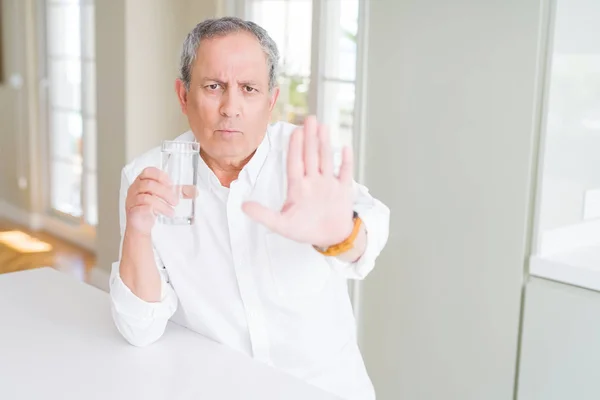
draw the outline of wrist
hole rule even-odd
[[[326,249],[344,242],[351,236],[354,228],[354,218],[350,219],[349,218],[345,228],[340,235],[336,236],[336,238],[333,238],[325,242],[319,243],[314,244],[314,246],[322,249]]]
[[[132,240],[144,240],[151,239],[151,233],[149,232],[144,232],[130,226],[126,226],[124,234],[124,238],[128,238]]]
[[[340,241],[336,241],[335,243],[326,245],[313,245],[314,248],[321,253],[328,256],[336,256],[352,249],[361,229],[362,223],[356,212],[354,212],[352,220],[350,220],[350,232]]]
[[[364,253],[366,249],[367,239],[367,234],[365,225],[362,223],[359,230],[358,234],[353,243],[353,247],[346,251],[339,254],[335,257],[341,261],[348,263],[356,262],[361,258]]]

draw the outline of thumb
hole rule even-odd
[[[197,186],[191,185],[182,185],[181,188],[181,195],[182,193],[184,199],[192,199],[198,196],[199,192],[196,187]]]
[[[242,204],[242,210],[252,219],[261,224],[265,226],[272,231],[279,233],[281,225],[281,219],[282,217],[280,213],[267,208],[256,202],[250,201]]]

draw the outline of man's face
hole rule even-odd
[[[203,41],[199,46],[195,63],[192,70],[190,87],[187,93],[181,81],[177,81],[177,91],[183,112],[187,115],[190,126],[205,153],[212,158],[225,162],[236,162],[247,158],[258,146],[264,137],[271,113],[279,92],[277,87],[269,93],[269,76],[266,55],[254,36],[245,31]]]

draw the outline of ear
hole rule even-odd
[[[177,95],[180,105],[182,112],[187,115],[187,90],[182,80],[180,79],[176,79],[175,86],[176,95]]]
[[[279,95],[280,91],[279,87],[275,87],[272,92],[271,95],[269,107],[269,108],[270,113],[273,109],[275,105]]]

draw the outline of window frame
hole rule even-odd
[[[530,276],[552,280],[561,283],[593,290],[600,291],[600,269],[595,265],[590,267],[590,261],[593,262],[594,252],[600,252],[600,244],[590,237],[600,237],[600,219],[596,219],[567,225],[553,229],[550,235],[542,229],[542,208],[544,188],[545,159],[548,133],[548,122],[550,107],[556,28],[557,13],[559,0],[548,0],[548,6],[543,21],[543,34],[540,46],[543,49],[539,56],[540,66],[537,99],[536,129],[539,133],[538,152],[536,163],[533,209],[533,213],[531,225],[527,271]]]
[[[353,123],[351,144],[356,153],[355,164],[355,171],[361,182],[364,176],[360,159],[363,159],[365,142],[363,137],[364,125],[365,105],[363,101],[366,91],[365,83],[367,52],[366,46],[367,20],[367,13],[368,9],[367,0],[358,0],[357,43],[356,66],[356,74],[354,79],[343,79],[326,75],[324,63],[327,40],[326,22],[329,18],[327,14],[326,0],[312,0],[312,15],[311,58],[310,81],[308,103],[308,112],[317,116],[318,120],[323,120],[326,113],[326,107],[323,102],[325,82],[349,83],[354,85],[355,95],[353,114]],[[226,0],[225,9],[227,15],[233,15],[245,19],[251,18],[251,8],[249,4],[254,0]]]
[[[360,183],[365,183],[366,119],[367,68],[368,56],[367,40],[369,18],[368,9],[368,0],[358,0],[356,71],[354,81],[348,80],[354,84],[355,94],[353,114],[352,143],[354,158],[354,172],[355,180]],[[324,5],[327,0],[312,0],[313,6],[311,57],[311,69],[308,104],[308,112],[316,115],[318,119],[322,120],[324,111],[323,100],[324,73],[323,56],[326,43],[326,38],[324,32],[325,22],[327,18]],[[252,0],[226,0],[225,9],[226,15],[231,15],[246,19],[250,19],[250,13],[248,5]],[[352,279],[348,284],[348,289],[356,320],[360,321],[361,303],[361,281]]]
[[[85,83],[87,79],[87,65],[92,61],[94,70],[97,62],[95,58],[89,59],[86,55],[89,50],[86,45],[85,36],[87,32],[83,22],[86,18],[84,4],[93,7],[95,18],[95,0],[78,0],[79,10],[81,39],[80,46],[81,85],[79,89],[81,98],[81,107],[78,112],[82,120],[82,128],[81,146],[82,150],[81,165],[82,170],[80,185],[81,206],[82,210],[81,216],[74,216],[54,208],[52,204],[52,170],[54,162],[65,158],[52,155],[52,128],[50,123],[51,111],[49,66],[51,57],[48,53],[48,0],[37,0],[36,5],[38,56],[38,99],[39,131],[37,137],[41,150],[39,156],[39,162],[36,167],[39,178],[38,190],[41,196],[42,209],[41,224],[48,231],[89,250],[95,251],[96,225],[88,224],[87,219],[89,206],[88,179],[97,179],[97,165],[89,170],[86,156],[89,134],[86,122],[89,117],[96,119],[96,114],[85,110],[86,99],[89,95],[88,89]],[[97,151],[97,141],[91,151]],[[93,90],[97,90],[94,84]]]

